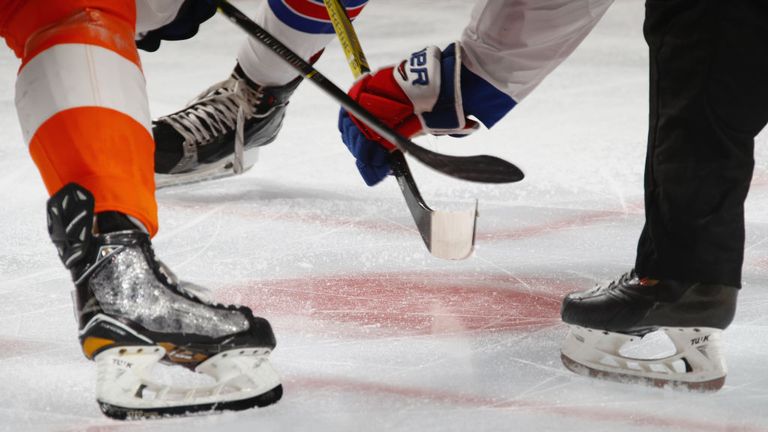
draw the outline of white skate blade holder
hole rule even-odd
[[[199,411],[214,411],[237,405],[236,409],[267,405],[279,399],[280,395],[272,401],[257,401],[258,397],[267,394],[280,386],[280,379],[268,360],[269,350],[264,348],[242,348],[219,353],[200,364],[195,370],[214,379],[214,384],[197,387],[181,387],[155,382],[148,378],[151,368],[165,356],[166,350],[160,346],[122,346],[108,349],[96,356],[97,370],[97,399],[106,415],[117,418],[140,418],[184,414]],[[243,407],[249,400],[254,403]]]
[[[202,164],[192,171],[173,174],[155,174],[156,189],[189,184],[239,175],[234,169],[235,158],[233,154],[213,163],[207,164]],[[249,148],[243,151],[243,173],[252,168],[258,160],[259,147]]]
[[[637,358],[621,353],[622,348],[641,339],[639,336],[611,332],[574,326],[570,326],[570,331],[562,347],[561,358],[567,368],[579,374],[621,382],[641,382],[658,387],[684,388],[701,391],[716,391],[724,385],[727,369],[720,351],[720,341],[722,330],[714,328],[683,328],[665,327],[658,329],[668,336],[675,348],[675,353],[659,358]]]

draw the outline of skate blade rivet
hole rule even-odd
[[[127,351],[124,347],[123,349],[120,349],[119,352],[120,355],[124,355]]]
[[[605,335],[609,335],[609,332],[605,331],[601,332]]]
[[[142,353],[143,352],[143,348],[139,348],[136,352],[138,353]]]
[[[246,352],[243,350],[242,351],[241,350],[239,354],[242,355]]]
[[[696,328],[694,328],[694,332],[700,332],[700,329]]]
[[[221,356],[223,357],[227,357],[227,355],[229,354],[225,353]]]

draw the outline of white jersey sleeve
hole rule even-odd
[[[136,23],[136,33],[142,33],[157,29],[171,22],[175,18],[185,0],[136,0],[136,12],[137,16]]]
[[[604,14],[613,0],[479,0],[474,7],[470,22],[464,31],[461,40],[463,51],[462,64],[472,73],[512,100],[512,107],[524,98],[553,70],[575,50]],[[490,126],[507,111],[493,116],[495,120],[483,122]]]

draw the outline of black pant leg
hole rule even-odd
[[[744,245],[744,205],[752,175],[754,138],[768,121],[768,0],[647,0],[644,30],[650,51],[650,116],[645,178],[645,204],[646,222],[638,244],[636,268],[639,275],[652,278],[717,283],[740,287]]]

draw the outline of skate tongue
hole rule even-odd
[[[245,72],[242,68],[239,63],[237,63],[231,75],[233,77],[237,80],[244,80],[254,89],[260,89],[262,86],[253,81]]]
[[[214,299],[213,292],[209,288],[198,285],[190,282],[184,281],[178,281],[178,288],[189,293],[203,301],[209,303],[214,303]]]

